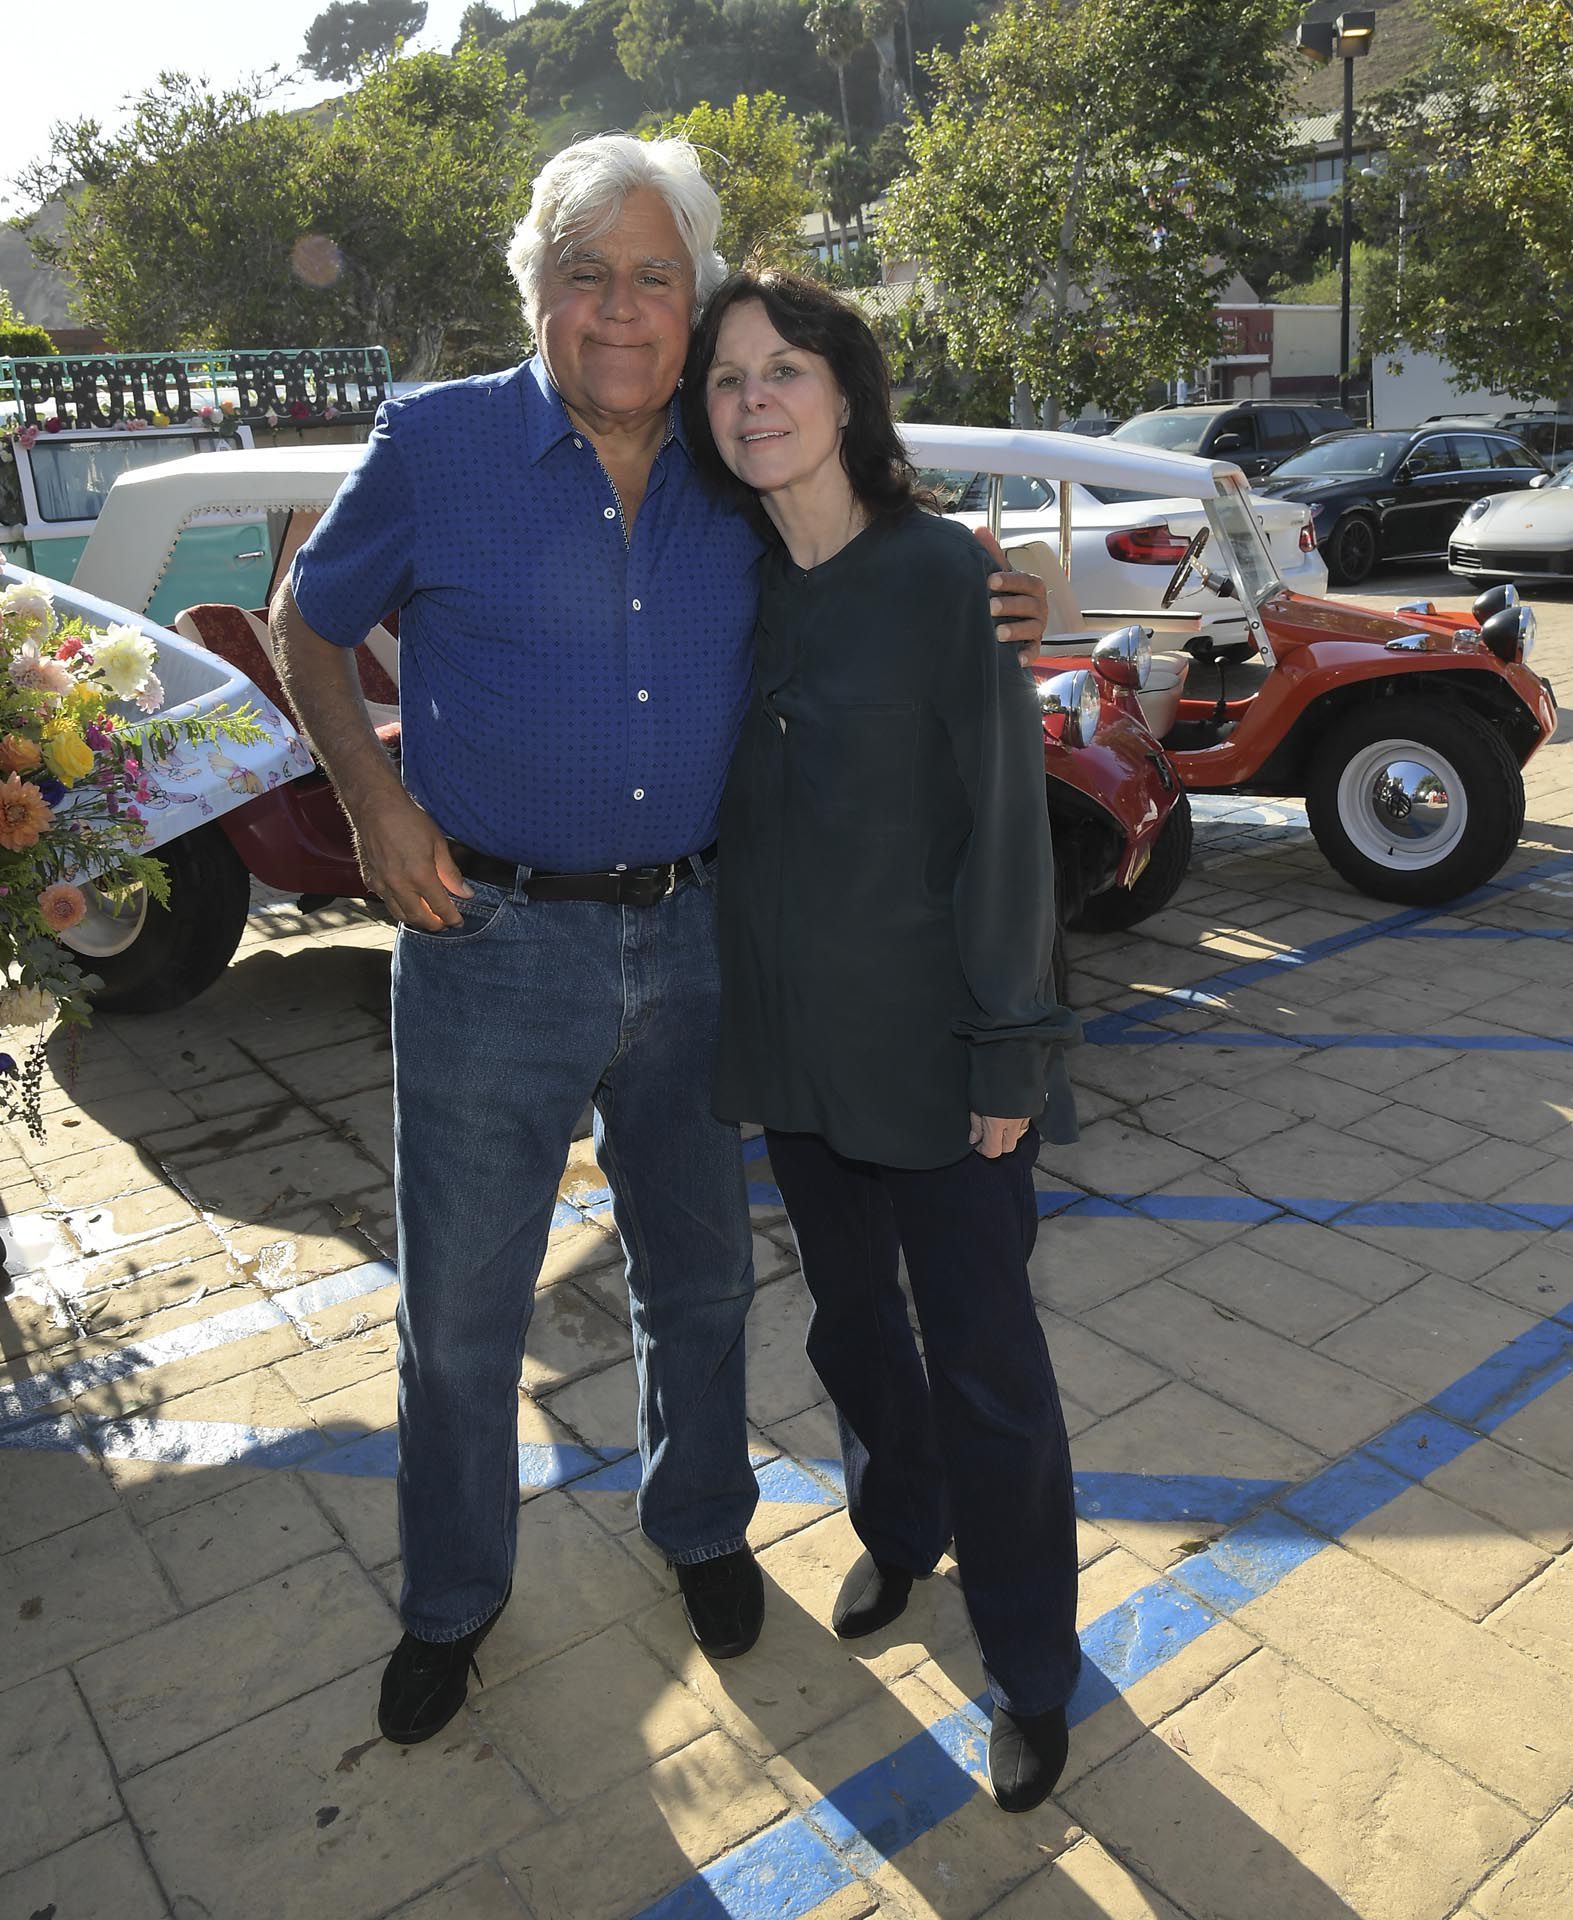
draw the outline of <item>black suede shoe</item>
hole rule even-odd
[[[413,1745],[432,1737],[450,1722],[466,1699],[469,1672],[473,1669],[479,1682],[481,1677],[474,1653],[503,1612],[511,1595],[511,1583],[499,1608],[475,1630],[455,1641],[439,1643],[426,1641],[406,1632],[389,1660],[382,1679],[378,1716],[379,1728],[384,1737],[400,1745]]]
[[[1063,1771],[1068,1754],[1068,1729],[1064,1706],[1031,1716],[1017,1716],[998,1705],[994,1706],[989,1744],[989,1784],[996,1802],[1005,1812],[1016,1813],[1032,1810],[1048,1798]]]
[[[697,1645],[712,1659],[729,1659],[747,1652],[759,1638],[764,1616],[763,1579],[750,1548],[745,1548],[702,1562],[673,1565],[680,1589],[686,1619]]]
[[[841,1639],[852,1639],[871,1634],[898,1618],[906,1608],[915,1576],[905,1569],[879,1563],[866,1550],[852,1566],[842,1583],[832,1614],[832,1629]]]

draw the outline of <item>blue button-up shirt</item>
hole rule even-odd
[[[538,358],[507,373],[440,385],[383,405],[363,457],[294,561],[291,584],[303,618],[329,642],[351,647],[392,610],[398,610],[404,784],[449,835],[481,850],[544,870],[595,871],[673,861],[713,841],[720,796],[750,683],[760,541],[742,518],[704,489],[690,461],[675,410],[629,538],[614,488],[589,439],[575,428]]]

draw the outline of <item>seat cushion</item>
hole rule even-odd
[[[1153,653],[1147,684],[1138,694],[1138,701],[1151,732],[1159,739],[1165,737],[1177,721],[1188,674],[1192,663],[1191,656],[1183,652]]]

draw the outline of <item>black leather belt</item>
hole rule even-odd
[[[697,878],[696,866],[708,864],[716,854],[715,844],[700,852],[672,863],[614,871],[586,873],[532,872],[523,887],[526,898],[544,901],[581,901],[642,907],[655,906],[682,885]],[[450,840],[449,849],[463,877],[510,890],[516,885],[519,865]]]

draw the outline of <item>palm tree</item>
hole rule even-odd
[[[849,60],[865,42],[866,34],[858,0],[817,0],[808,15],[806,24],[813,37],[817,55],[836,68],[838,79],[843,130],[846,143],[850,146],[852,138],[846,90],[845,69]]]
[[[882,122],[887,123],[899,119],[904,88],[896,67],[895,42],[895,23],[901,8],[901,0],[861,0],[861,11],[865,32],[875,49],[879,64],[879,88]]]
[[[860,151],[848,144],[837,144],[829,149],[815,165],[814,176],[840,232],[843,265],[847,264],[850,248],[848,228],[853,221],[860,222],[862,204],[871,188],[871,172],[867,159]]]

